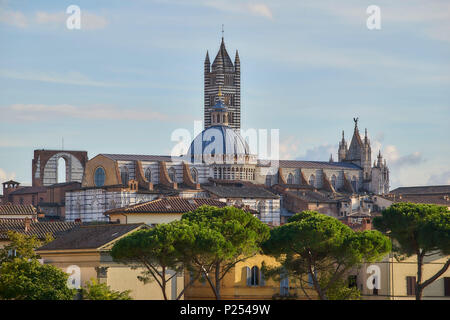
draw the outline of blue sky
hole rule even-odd
[[[180,0],[91,1],[0,1],[0,181],[12,178],[26,184],[31,184],[31,162],[34,148],[59,149],[63,137],[65,150],[87,150],[90,158],[100,153],[169,154],[175,143],[170,140],[171,134],[177,128],[193,129],[193,120],[203,120],[203,60],[208,49],[213,60],[220,44],[221,24],[225,24],[225,42],[231,57],[239,49],[242,75],[242,128],[280,128],[280,155],[287,159],[327,160],[332,152],[336,160],[337,144],[344,129],[348,141],[353,130],[353,117],[359,117],[361,134],[367,126],[374,154],[381,150],[391,168],[391,187],[405,185],[450,184],[449,149],[450,84],[450,3],[446,1],[297,1]],[[67,30],[65,9],[73,3],[81,8],[81,30]],[[368,30],[366,8],[373,3],[381,8],[381,30]]]

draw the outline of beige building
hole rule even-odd
[[[139,268],[134,270],[128,266],[114,262],[109,253],[115,242],[124,237],[142,228],[148,227],[143,224],[107,224],[105,225],[83,226],[72,231],[44,246],[38,249],[37,252],[42,258],[44,263],[53,265],[60,268],[64,271],[71,274],[70,280],[73,285],[77,285],[83,286],[92,279],[96,279],[100,283],[106,283],[111,289],[120,291],[131,290],[130,296],[134,299],[151,300],[162,300],[163,296],[160,288],[156,282],[152,282],[145,284],[136,278],[144,269]],[[184,280],[182,276],[177,276],[172,279],[166,293],[170,299],[175,299],[182,289]]]
[[[380,262],[369,264],[364,264],[356,275],[356,282],[362,294],[362,299],[367,300],[381,299],[400,300],[415,300],[415,283],[417,275],[417,265],[416,258],[412,256],[403,260],[399,261],[391,254]],[[424,289],[422,299],[427,300],[450,300],[450,268],[444,274]],[[438,272],[449,258],[448,256],[435,255],[430,257],[425,257],[423,271],[423,282]],[[379,289],[369,287],[368,281],[372,283],[379,281]]]

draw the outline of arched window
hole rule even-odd
[[[336,189],[336,182],[337,180],[336,175],[333,174],[331,178],[331,183],[334,189]]]
[[[145,179],[149,182],[151,182],[152,181],[151,170],[150,168],[147,168],[145,172]]]
[[[129,176],[128,169],[127,167],[124,167],[120,169],[121,175],[122,184],[125,185],[127,185],[129,180]]]
[[[246,282],[247,286],[259,286],[261,282],[260,281],[260,271],[258,267],[256,266],[254,266],[250,269],[249,267],[245,267],[246,273]]]
[[[60,157],[57,161],[57,183],[63,183],[68,182],[67,177],[67,162],[65,158],[64,157]]]
[[[356,176],[353,176],[352,179],[351,183],[354,191],[356,192],[357,190],[357,181]]]
[[[260,215],[262,215],[263,212],[265,208],[265,202],[266,201],[262,200],[258,202],[257,206],[257,210]]]
[[[171,167],[169,170],[169,178],[170,178],[172,182],[176,182],[176,172],[175,168]]]
[[[294,184],[294,177],[292,173],[289,173],[287,181],[288,184]]]
[[[266,178],[265,183],[267,186],[271,186],[271,175],[266,175]]]
[[[286,274],[282,274],[281,276],[280,285],[280,295],[283,296],[288,296],[289,294],[289,279],[287,275]]]
[[[198,181],[198,173],[196,168],[191,168],[190,172],[191,174],[191,176],[194,182],[197,183]]]
[[[94,176],[94,182],[95,186],[100,187],[104,185],[105,181],[105,172],[103,168],[102,167],[98,167],[95,171]]]
[[[311,186],[315,186],[315,176],[312,174],[309,179],[309,183]]]

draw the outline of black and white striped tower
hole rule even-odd
[[[212,65],[210,65],[209,55],[207,51],[204,66],[204,127],[207,128],[212,125],[212,121],[211,117],[212,107],[216,104],[220,86],[223,96],[224,102],[230,113],[230,117],[229,126],[236,130],[240,130],[241,126],[240,111],[240,61],[238,51],[236,51],[235,62],[233,63],[230,58],[225,47],[223,34],[219,51],[216,56]]]

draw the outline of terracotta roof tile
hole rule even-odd
[[[207,205],[219,207],[225,207],[227,203],[218,200],[206,198],[188,198],[190,199],[175,197],[167,197],[133,205],[127,207],[114,209],[105,212],[105,216],[114,213],[183,213],[195,210],[202,205]]]
[[[30,205],[16,205],[9,203],[1,205],[0,206],[0,218],[2,214],[3,215],[22,215],[27,214],[32,215],[37,213],[36,209],[34,206]]]
[[[76,228],[51,242],[41,247],[36,251],[51,250],[63,250],[86,249],[97,249],[134,230],[141,228],[145,224],[102,224],[104,225],[83,226]]]
[[[349,162],[337,162],[315,161],[290,160],[280,160],[278,165],[282,168],[294,168],[317,169],[355,169],[359,170],[361,168],[357,165]]]
[[[0,218],[0,239],[6,240],[8,239],[7,232],[9,231],[13,231],[30,236],[34,235],[41,239],[45,238],[46,234],[50,233],[55,238],[67,231],[77,227],[81,225],[81,223],[75,222],[31,222],[29,230],[25,231],[25,219],[14,218],[12,219]]]

